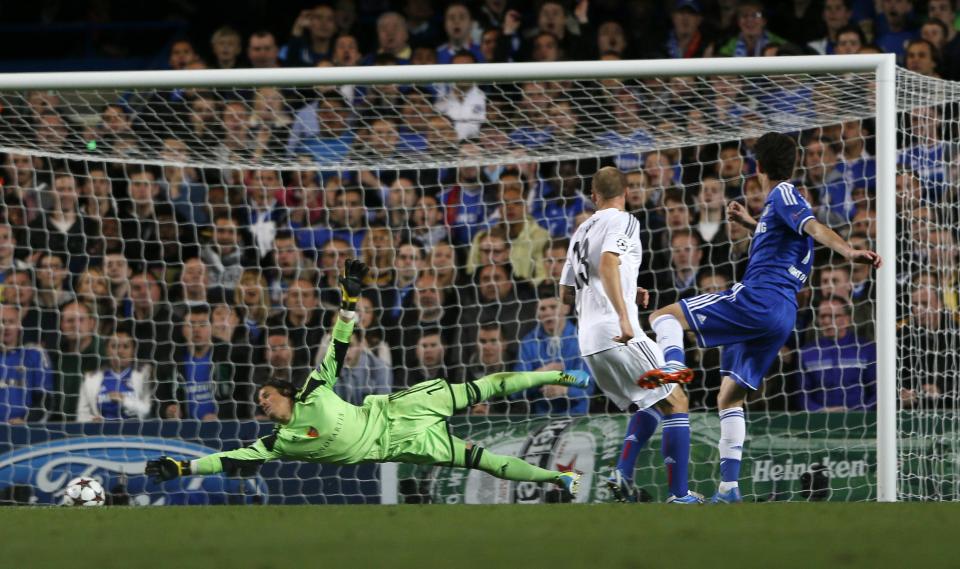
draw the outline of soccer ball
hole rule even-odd
[[[105,499],[105,493],[101,484],[96,479],[79,477],[72,480],[67,484],[63,504],[67,506],[103,506]]]

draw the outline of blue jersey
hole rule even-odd
[[[796,305],[796,293],[806,284],[813,260],[813,239],[802,232],[804,225],[815,217],[809,205],[794,186],[788,182],[782,182],[770,191],[753,237],[747,269],[743,281],[744,285],[775,291]]]
[[[44,392],[52,392],[52,373],[50,364],[45,351],[38,347],[25,346],[0,352],[0,422],[6,422],[13,418],[26,419],[31,407],[37,408],[42,400]]]
[[[129,381],[133,372],[133,367],[118,372],[111,369],[104,370],[103,379],[98,396],[98,405],[101,417],[106,420],[120,420],[127,417],[120,402],[112,400],[109,395],[112,392],[118,392],[128,396],[135,396],[135,392]]]
[[[200,419],[206,415],[217,412],[217,405],[215,397],[216,390],[215,365],[212,361],[212,348],[205,355],[198,357],[191,354],[187,355],[183,364],[187,412],[187,418]]]

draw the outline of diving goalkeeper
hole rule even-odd
[[[259,402],[265,413],[276,425],[273,434],[261,438],[248,447],[209,455],[189,461],[179,461],[167,456],[146,462],[145,474],[160,482],[186,475],[205,475],[223,472],[251,475],[267,460],[285,459],[334,464],[352,464],[364,462],[396,462],[444,465],[481,470],[499,478],[516,481],[551,482],[560,486],[572,496],[576,495],[580,477],[579,473],[545,470],[515,457],[497,455],[451,435],[445,420],[456,412],[495,396],[502,397],[531,388],[548,384],[587,387],[589,379],[582,371],[572,374],[557,372],[496,373],[464,384],[452,384],[443,379],[422,382],[408,389],[391,394],[367,396],[360,407],[344,402],[333,390],[343,364],[354,326],[356,305],[367,268],[360,260],[348,260],[340,278],[341,310],[333,331],[332,340],[320,367],[311,372],[299,393],[291,382],[270,380],[259,391]]]

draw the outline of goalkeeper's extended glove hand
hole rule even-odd
[[[178,461],[170,457],[164,456],[157,458],[159,459],[147,461],[145,469],[145,475],[152,476],[157,483],[173,479],[190,474],[190,461]]]
[[[355,311],[363,286],[363,280],[368,271],[368,267],[361,261],[356,259],[350,259],[346,261],[344,272],[340,275],[339,280],[341,295],[341,309],[348,311]]]

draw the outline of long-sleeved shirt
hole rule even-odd
[[[553,336],[547,333],[542,326],[538,326],[522,339],[520,347],[519,363],[514,367],[515,371],[532,371],[551,363],[559,363],[567,370],[586,370],[587,366],[581,357],[577,329],[573,322],[568,320],[559,336]],[[589,399],[592,389],[592,385],[586,389],[569,387],[565,398],[545,399],[538,388],[527,390],[523,395],[530,401],[531,411],[535,414],[584,414],[588,411]]]
[[[351,405],[339,397],[334,391],[344,360],[355,322],[338,319],[334,327],[332,341],[321,366],[312,372],[294,401],[290,420],[285,424],[279,424],[272,435],[259,439],[251,446],[230,451],[215,453],[192,462],[193,474],[212,474],[246,463],[258,463],[279,458],[336,464],[351,464],[368,461],[385,461],[388,457],[390,419],[386,413],[387,395],[368,396],[362,406]]]

